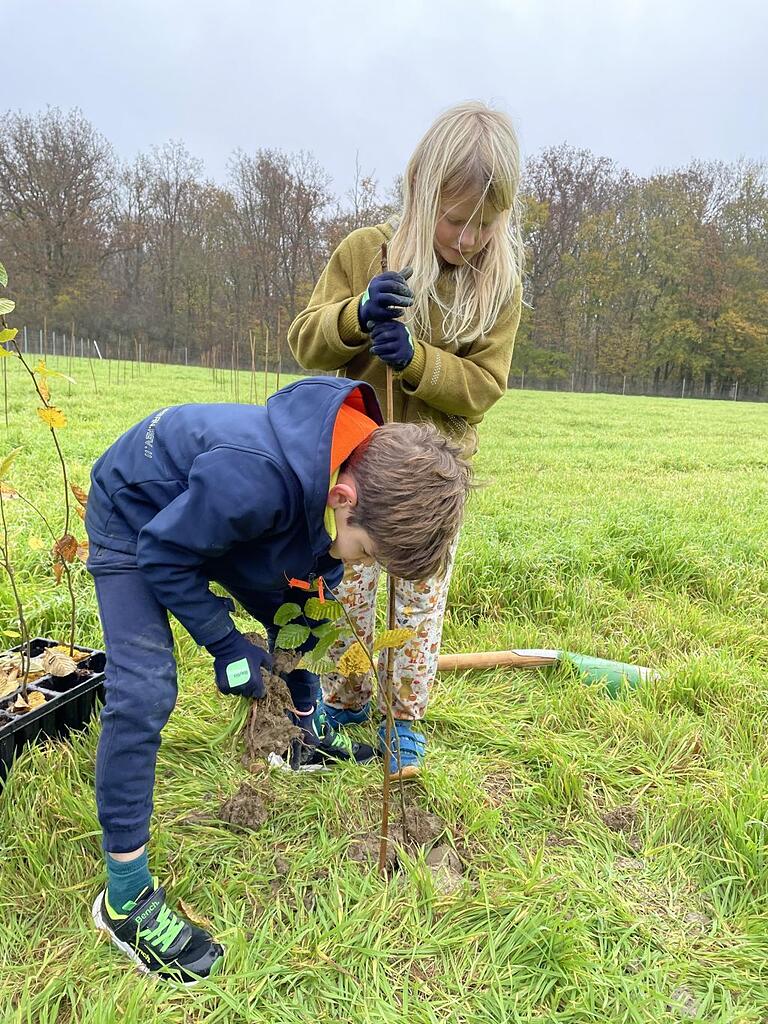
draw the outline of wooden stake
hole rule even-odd
[[[277,338],[276,342],[277,346],[277,364],[276,387],[276,391],[280,389],[281,359],[281,308],[278,308],[277,317]]]
[[[268,373],[269,351],[269,325],[262,322],[262,326],[264,331],[265,341],[265,354],[264,377],[264,404],[266,405],[268,394]]]
[[[249,342],[251,357],[251,369],[250,386],[249,399],[250,403],[257,401],[256,386],[256,374],[255,351],[255,337],[253,329],[249,327]]]
[[[386,875],[391,781],[389,766],[392,748],[392,734],[394,726],[393,712],[394,666],[394,649],[388,646],[386,654],[385,697],[386,716],[385,725],[384,776],[382,798],[382,816],[379,853],[379,870],[382,875]],[[395,579],[388,572],[387,577],[387,627],[390,631],[395,628]],[[394,418],[393,370],[388,364],[386,370],[386,422],[391,423]],[[385,273],[388,268],[387,249],[386,242],[381,244],[381,272]],[[401,809],[403,837],[406,829],[404,798],[401,784]],[[398,769],[400,772],[400,752],[398,743],[397,756]]]

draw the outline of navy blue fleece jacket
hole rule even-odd
[[[289,578],[304,579],[323,574],[332,586],[341,579],[342,564],[328,554],[331,542],[322,522],[329,488],[331,443],[338,410],[352,390],[360,388],[367,414],[378,424],[383,420],[373,389],[366,382],[321,376],[296,382],[273,395],[265,407],[229,404],[190,404],[163,409],[146,418],[117,439],[93,467],[86,516],[87,531],[92,544],[136,554],[137,563],[161,604],[174,614],[199,645],[208,645],[224,637],[233,627],[226,603],[210,592],[209,583],[215,580],[233,593],[287,590]]]

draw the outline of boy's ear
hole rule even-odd
[[[330,508],[334,508],[354,507],[357,503],[357,493],[355,485],[351,477],[347,477],[344,481],[338,482],[329,490],[327,504]]]

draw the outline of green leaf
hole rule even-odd
[[[8,281],[8,277],[7,272],[3,264],[0,262],[0,284],[3,287],[7,286]]]
[[[307,600],[304,607],[304,614],[313,619],[334,621],[342,617],[344,613],[340,603],[332,600],[321,602],[318,598],[312,597]]]
[[[297,624],[284,625],[278,632],[275,643],[276,648],[284,650],[294,650],[303,644],[308,638],[310,634],[309,627]]]
[[[273,622],[277,625],[284,626],[296,618],[301,614],[301,609],[299,605],[295,603],[289,602],[281,605],[276,611]]]
[[[326,656],[330,648],[337,638],[334,634],[321,639],[311,653],[312,653],[315,658],[322,659]]]
[[[4,315],[12,312],[15,308],[15,302],[11,300],[5,299],[0,299],[0,315]]]
[[[18,329],[12,328],[14,329],[8,329],[0,330],[0,344],[2,344],[11,341],[15,338],[18,333]]]
[[[342,633],[342,626],[332,622],[323,622],[317,626],[313,627],[311,631],[313,635],[319,638],[324,638],[330,635],[335,638]]]
[[[16,457],[22,448],[18,447],[11,451],[0,463],[0,480],[2,480]]]

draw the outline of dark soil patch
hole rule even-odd
[[[245,784],[219,808],[218,818],[236,829],[253,830],[260,828],[268,818],[273,798],[270,792],[260,792],[250,785]]]
[[[425,847],[429,852],[426,859],[439,887],[446,892],[453,891],[458,885],[456,880],[461,878],[461,860],[452,845],[457,838],[451,828],[436,814],[418,806],[406,805],[406,827],[403,831],[399,809],[389,826],[386,860],[388,874],[392,874],[398,867],[398,847],[412,854]],[[352,861],[366,864],[378,862],[380,847],[380,823],[376,822],[364,832],[358,832],[353,838],[347,850],[347,858]]]
[[[630,835],[634,832],[637,826],[638,818],[638,811],[636,807],[632,805],[623,805],[605,812],[600,815],[601,819],[608,829],[614,832]]]

